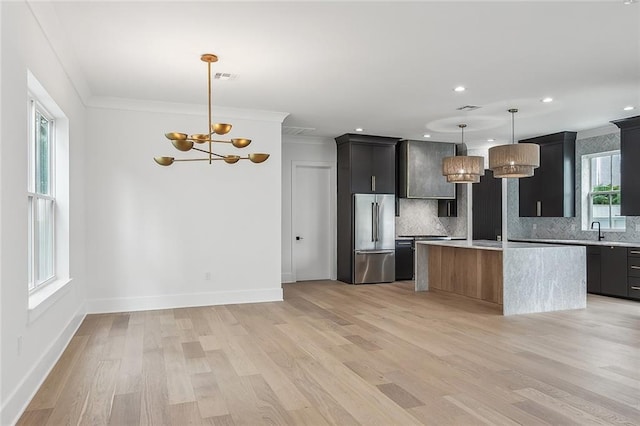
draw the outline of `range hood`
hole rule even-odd
[[[454,183],[448,183],[446,179],[442,174],[442,162],[445,157],[456,155],[456,144],[439,142],[407,140],[402,140],[398,146],[398,184],[397,193],[400,198],[429,199],[456,199],[456,189]]]

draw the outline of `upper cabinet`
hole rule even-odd
[[[640,182],[640,116],[623,119],[611,122],[620,128],[621,176],[621,183],[620,187],[621,195],[621,216],[640,216],[640,185],[637,183]]]
[[[576,132],[560,132],[552,134],[519,141],[523,143],[534,143],[540,145],[540,166],[535,171],[534,176],[527,178],[519,179],[519,217],[575,217],[575,146]]]
[[[394,194],[396,187],[396,170],[395,151],[398,138],[353,134],[345,134],[336,138],[338,159],[338,179],[340,187],[347,193],[379,193]]]
[[[455,183],[448,183],[446,179],[442,174],[442,163],[444,157],[455,156],[456,144],[425,141],[402,140],[399,145],[398,165],[399,169],[398,190],[398,195],[403,198],[446,199],[456,199]]]

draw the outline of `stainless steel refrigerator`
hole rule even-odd
[[[391,282],[395,281],[395,196],[391,194],[353,194],[354,210],[353,226],[354,234],[353,273],[353,284]]]

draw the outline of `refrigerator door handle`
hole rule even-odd
[[[380,207],[378,203],[376,201],[376,240],[374,241],[378,242],[379,241],[380,227]]]
[[[371,204],[371,223],[372,221],[371,230],[371,241],[374,242],[376,241],[375,228],[375,204],[373,201]]]

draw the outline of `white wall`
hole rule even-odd
[[[71,83],[28,7],[24,2],[0,2],[0,36],[2,61],[0,65],[0,121],[3,125],[0,129],[0,236],[0,320],[1,325],[0,404],[0,424],[10,424],[14,422],[59,356],[84,316],[86,291],[85,266],[84,172],[85,110]],[[69,249],[71,282],[47,304],[37,310],[38,315],[28,309],[27,270],[27,70],[31,71],[68,117],[70,125],[70,236]]]
[[[336,144],[334,139],[303,136],[283,136],[282,147],[282,255],[282,282],[292,282],[295,274],[292,268],[292,246],[293,240],[292,229],[292,188],[291,184],[292,172],[292,161],[326,162],[335,165],[337,161],[336,152]],[[337,195],[337,189],[334,185],[330,190],[332,194]],[[334,229],[330,231],[335,234],[338,230]]]
[[[210,165],[206,162],[180,162],[164,168],[153,161],[154,156],[194,157],[193,153],[183,153],[176,150],[164,136],[167,131],[202,133],[206,131],[206,105],[199,109],[202,115],[90,107],[88,113],[90,143],[87,147],[86,195],[88,224],[87,241],[88,270],[91,284],[88,297],[88,312],[125,311],[174,307],[282,300],[280,272],[281,236],[281,124],[284,114],[245,114],[244,118],[214,114],[214,121],[231,122],[234,127],[227,137],[247,137],[254,141],[241,152],[267,152],[272,156],[263,164],[241,161],[233,165],[218,161]],[[228,145],[219,148],[222,153],[240,152]]]

